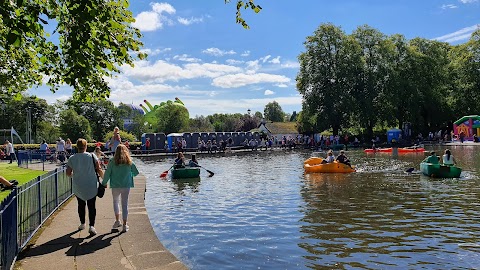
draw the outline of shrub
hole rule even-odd
[[[120,136],[122,140],[123,141],[128,140],[129,142],[133,142],[137,141],[136,137],[133,134],[120,130]],[[110,140],[113,136],[113,131],[111,131],[106,134],[105,134],[104,138],[104,142],[106,142]]]

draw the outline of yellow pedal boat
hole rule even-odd
[[[322,164],[323,158],[315,157],[314,157],[307,159],[304,163],[304,168],[306,173],[348,173],[355,172],[355,170],[353,166],[351,167],[345,164],[336,161],[332,163]]]

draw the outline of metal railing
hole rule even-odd
[[[66,170],[62,167],[34,179],[12,191],[3,201],[0,205],[0,227],[1,231],[0,238],[0,269],[10,269],[18,254],[29,242],[44,222],[68,199],[72,196],[72,184],[71,180],[66,174]]]
[[[66,152],[60,152],[52,151],[48,152],[39,150],[19,150],[16,155],[17,159],[18,166],[24,168],[29,168],[33,167],[37,169],[41,168],[44,172],[48,164],[55,164],[59,163],[61,164],[65,163],[69,155],[71,155]]]

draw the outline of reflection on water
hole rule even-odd
[[[141,170],[148,178],[146,201],[148,213],[155,231],[164,245],[191,269],[285,269],[358,268],[380,269],[391,268],[426,268],[461,269],[476,268],[480,265],[479,220],[479,175],[476,168],[480,165],[480,155],[474,147],[450,148],[464,171],[461,179],[431,179],[422,175],[418,171],[420,161],[424,158],[423,154],[393,155],[384,154],[367,155],[360,151],[348,151],[347,155],[357,167],[357,172],[350,174],[303,174],[303,161],[310,156],[310,152],[292,152],[258,153],[249,155],[220,157],[200,157],[201,165],[216,173],[210,179],[207,172],[202,171],[201,178],[190,181],[161,180],[157,176],[171,165],[172,160],[163,160],[147,163],[138,162]],[[414,173],[405,173],[406,168],[415,168]],[[438,147],[437,153],[444,151]]]

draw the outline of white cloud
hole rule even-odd
[[[452,42],[469,39],[470,38],[472,33],[478,29],[479,29],[479,25],[475,25],[473,26],[469,26],[449,34],[435,38],[433,39],[438,41],[447,42]]]
[[[146,48],[141,50],[140,49],[140,53],[145,53],[149,55],[149,56],[153,56],[170,51],[172,50],[171,48],[157,49],[151,50],[153,49]]]
[[[223,88],[233,88],[240,87],[253,84],[264,83],[286,83],[290,82],[290,78],[286,77],[287,76],[280,75],[261,73],[250,74],[242,73],[237,74],[230,74],[221,76],[213,79],[212,85]]]
[[[478,0],[460,0],[458,1],[464,4],[468,4],[476,2],[478,2]]]
[[[203,22],[203,17],[195,18],[194,17],[188,18],[178,17],[177,20],[180,24],[186,25],[190,25],[195,23],[199,23]]]
[[[248,50],[244,51],[241,55],[243,57],[248,57],[250,55],[250,51]]]
[[[247,109],[251,109],[252,113],[258,111],[263,112],[266,105],[272,101],[272,97],[264,97],[266,98],[248,99],[207,99],[197,98],[193,99],[185,98],[181,98],[190,112],[190,116],[192,119],[196,115],[211,115],[215,113],[246,113]],[[289,108],[288,112],[300,111],[301,109],[302,100],[300,96],[286,96],[284,97],[275,97],[275,101],[279,103],[283,110],[287,112],[286,108]]]
[[[236,52],[232,50],[228,51],[222,50],[221,49],[212,47],[213,48],[209,48],[202,51],[202,53],[208,54],[216,56],[232,55],[237,53]]]
[[[173,59],[186,62],[201,62],[201,59],[197,58],[191,57],[190,56],[186,54],[181,54],[183,55],[175,55],[173,58]]]
[[[183,86],[176,85],[149,83],[137,85],[133,84],[126,76],[119,76],[116,78],[107,78],[108,85],[112,88],[110,99],[111,101],[117,103],[121,102],[128,103],[132,102],[141,104],[144,99],[147,99],[160,102],[166,100],[160,100],[158,96],[175,96],[181,94],[182,96],[209,97],[213,97],[218,94],[214,91],[193,90],[187,85],[181,85]]]
[[[232,59],[227,59],[226,62],[227,64],[232,65],[237,65],[242,64],[245,62],[243,61]]]
[[[271,95],[275,94],[275,92],[270,90],[265,90],[264,95]]]
[[[197,63],[191,63],[181,66],[166,62],[162,60],[159,60],[153,63],[146,61],[134,61],[135,67],[133,68],[127,65],[121,66],[125,76],[131,77],[138,80],[143,81],[165,82],[166,81],[178,81],[183,79],[206,78],[214,78],[228,74],[241,72],[242,68],[222,64],[204,63],[203,64]]]
[[[260,63],[259,65],[259,60],[255,60],[253,61],[247,61],[246,64],[246,73],[249,74],[253,74],[257,72],[261,67]]]
[[[267,55],[267,56],[260,58],[259,60],[263,62],[261,63],[264,63],[268,61],[271,57],[271,55]]]
[[[291,61],[287,61],[281,64],[282,69],[283,68],[299,68],[300,66],[299,62]]]
[[[283,83],[279,84],[274,85],[280,88],[286,88],[289,86],[286,84]]]
[[[147,11],[139,13],[135,18],[135,22],[131,25],[143,31],[154,31],[163,28],[164,23],[170,24],[174,23],[170,19],[165,16],[164,13],[171,14],[175,14],[176,10],[170,4],[166,3],[151,3],[152,11]]]
[[[443,9],[454,9],[459,7],[453,4],[445,4],[440,7]]]
[[[72,98],[72,93],[67,94],[58,96],[59,95],[53,95],[49,93],[49,94],[44,95],[40,95],[35,93],[30,93],[32,94],[39,98],[44,99],[45,99],[47,103],[51,105],[56,103],[57,101],[64,102]]]
[[[276,64],[280,64],[280,58],[282,57],[278,56],[274,58],[269,61],[269,63]]]
[[[160,14],[165,13],[163,12],[170,14],[175,14],[176,12],[175,8],[169,4],[167,3],[151,3],[150,5],[152,6],[152,10],[157,13]]]

